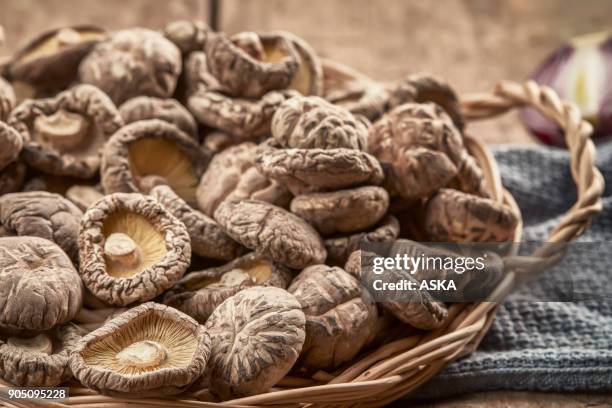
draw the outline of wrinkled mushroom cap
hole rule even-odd
[[[180,393],[200,376],[204,372],[210,353],[210,338],[204,327],[188,316],[170,307],[150,302],[131,309],[115,317],[96,330],[83,337],[76,346],[71,354],[70,365],[75,377],[84,385],[104,394],[129,397],[162,396]]]
[[[20,134],[15,129],[3,122],[0,117],[0,145],[2,148],[0,151],[0,171],[4,169],[8,165],[16,160],[23,146],[23,140]]]
[[[168,184],[174,192],[191,205],[196,205],[196,191],[200,176],[208,163],[208,156],[192,138],[174,126],[164,121],[157,119],[151,119],[132,123],[121,128],[108,142],[103,153],[101,169],[101,182],[106,194],[117,192],[139,192],[148,193],[152,187],[158,184]]]
[[[82,299],[82,284],[77,272],[66,254],[54,243],[45,239],[29,237],[0,237],[0,331],[9,332],[48,330],[58,325],[70,321],[81,307]]]
[[[360,286],[359,282],[339,267],[332,267],[325,265],[313,265],[303,270],[294,280],[288,289],[299,301],[306,316],[306,339],[298,365],[308,369],[332,369],[356,356],[371,337],[375,328],[377,316],[376,306],[368,292]]]
[[[182,64],[180,50],[161,34],[155,31],[141,28],[134,28],[115,32],[106,40],[97,44],[82,62],[79,68],[79,74],[81,82],[94,85],[106,92],[113,101],[118,105],[133,97],[142,95],[166,98],[171,96],[175,89]]]
[[[320,236],[312,227],[299,217],[279,207],[258,200],[224,201],[216,210],[214,217],[231,237],[248,248],[256,251],[289,268],[300,269],[313,264],[322,263],[327,256]]]
[[[163,185],[154,187],[151,191],[151,195],[156,198],[159,202],[185,225],[191,239],[192,252],[200,256],[214,259],[229,260],[233,259],[243,252],[243,247],[226,234],[216,221],[197,210],[192,208],[188,204],[172,191],[170,187]]]
[[[196,122],[187,109],[174,99],[164,99],[144,96],[140,96],[128,100],[119,107],[119,111],[125,123],[128,124],[141,120],[154,119],[159,119],[173,124],[196,140],[198,139],[198,132]]]
[[[295,97],[287,100],[280,105],[273,117],[271,130],[273,136],[281,147],[292,148],[319,148],[323,149],[342,148],[365,150],[367,145],[368,129],[368,123],[361,118],[357,118],[344,108],[333,105],[319,97],[311,96],[309,97]]]
[[[254,287],[242,291],[223,302],[212,314],[205,326],[211,337],[212,349],[210,363],[210,390],[224,399],[258,394],[266,391],[286,375],[297,359],[305,339],[305,319],[299,303],[294,296],[279,288],[271,287]]]
[[[170,287],[182,277],[190,262],[191,250],[189,236],[183,223],[174,217],[156,199],[138,194],[115,193],[104,197],[87,210],[82,220],[79,238],[80,260],[80,273],[85,286],[96,296],[111,305],[123,306],[152,299]]]
[[[25,179],[27,167],[23,162],[19,161],[14,161],[10,164],[3,168],[5,169],[0,170],[0,196],[5,194],[14,192],[19,191],[22,186]]]
[[[291,271],[275,263],[256,253],[250,253],[219,267],[189,273],[171,289],[164,294],[163,303],[182,311],[203,324],[212,313],[224,300],[248,287],[256,285],[278,287],[284,289],[288,286],[292,278]]]
[[[165,37],[175,44],[185,56],[191,52],[203,49],[209,34],[211,33],[211,29],[204,22],[197,20],[188,21],[186,20],[180,20],[169,23],[163,30]]]
[[[78,66],[81,61],[94,45],[105,38],[105,33],[103,29],[90,25],[79,25],[56,29],[44,32],[30,42],[15,54],[8,67],[8,74],[11,80],[24,82],[36,87],[46,89],[61,89],[77,79]]]
[[[75,262],[78,258],[78,239],[79,223],[83,215],[82,211],[71,202],[60,195],[43,191],[32,191],[7,194],[0,197],[0,224],[13,231],[20,236],[34,236],[46,239],[54,242],[62,248]]]
[[[73,325],[58,326],[54,331],[26,337],[12,337],[0,336],[0,378],[16,386],[25,387],[54,387],[70,379],[72,375],[68,365],[70,349],[77,343],[83,333]]]
[[[10,113],[16,104],[16,96],[12,87],[4,78],[0,77],[0,121],[6,121]]]
[[[60,176],[70,176],[80,178],[91,178],[97,174],[100,163],[100,153],[107,139],[124,124],[113,102],[99,89],[90,85],[78,85],[50,99],[28,100],[17,107],[10,116],[9,122],[22,136],[25,142],[23,156],[26,162],[31,166],[42,172]]]
[[[476,196],[451,189],[442,189],[428,202],[426,210],[425,227],[431,239],[435,241],[456,242],[503,242],[512,240],[520,217],[509,207],[489,199]]]

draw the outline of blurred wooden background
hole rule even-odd
[[[609,28],[612,20],[612,3],[608,0],[584,0],[578,1],[556,0],[444,0],[432,1],[410,0],[220,0],[221,7],[219,19],[221,29],[231,33],[246,30],[262,31],[280,29],[292,31],[309,41],[321,55],[346,63],[377,79],[388,80],[416,71],[429,71],[447,78],[462,92],[487,90],[499,79],[524,80],[548,53],[572,36]],[[0,49],[0,55],[12,52],[38,32],[49,28],[76,23],[91,23],[114,29],[138,25],[158,29],[174,19],[208,19],[208,0],[0,0],[0,24],[5,28],[6,46]],[[489,143],[520,143],[532,141],[517,122],[517,115],[509,115],[496,123],[478,125],[475,131]]]

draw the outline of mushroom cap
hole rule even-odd
[[[190,112],[175,99],[165,99],[143,96],[139,96],[128,100],[119,107],[119,111],[125,123],[129,124],[137,121],[151,119],[160,119],[173,124],[197,141],[198,139],[198,131],[196,122]]]
[[[297,359],[305,339],[305,319],[299,303],[293,295],[280,288],[255,286],[242,291],[226,300],[212,313],[205,326],[211,337],[210,382],[210,390],[224,399],[257,394],[266,391],[287,374]]]
[[[324,244],[328,255],[326,262],[333,265],[344,265],[350,254],[359,248],[359,244],[363,242],[388,242],[393,241],[398,238],[400,231],[400,225],[397,219],[391,215],[386,215],[375,228],[369,231],[355,233],[347,235],[330,237],[324,240]]]
[[[68,363],[70,350],[78,341],[83,333],[76,326],[69,324],[64,326],[59,326],[48,334],[40,334],[33,338],[0,337],[0,378],[16,386],[23,387],[54,387],[70,379],[72,375]],[[35,351],[38,343],[47,343],[50,349],[48,353]]]
[[[284,289],[288,286],[293,276],[289,270],[257,253],[249,253],[222,266],[189,273],[171,289],[164,294],[163,303],[182,311],[202,323],[206,322],[212,313],[224,300],[248,287],[256,285],[278,287]]]
[[[291,268],[300,269],[313,264],[322,263],[327,255],[320,236],[312,227],[299,217],[281,208],[265,202],[254,200],[242,200],[240,201],[224,201],[215,212],[214,217],[231,237],[245,246],[260,253],[274,261]]]
[[[83,60],[79,68],[79,74],[81,82],[94,85],[106,92],[113,101],[118,105],[133,97],[142,95],[166,98],[171,96],[174,92],[181,69],[182,63],[180,51],[175,45],[161,34],[155,31],[141,28],[134,28],[115,32],[106,40],[97,44]]]
[[[205,46],[205,50],[210,71],[217,79],[224,88],[225,92],[231,96],[258,99],[270,91],[287,89],[299,69],[300,57],[292,43],[286,38],[282,36],[271,36],[264,38],[258,37],[263,51],[262,59],[255,58],[237,44],[228,36],[224,33],[218,32],[208,37]]]
[[[208,25],[199,20],[193,20],[189,21],[185,20],[179,20],[168,23],[163,31],[165,37],[177,46],[185,56],[194,51],[203,50],[207,39],[209,35],[212,31]]]
[[[96,330],[83,337],[76,345],[70,356],[70,366],[76,378],[84,385],[104,394],[136,398],[150,396],[162,396],[180,393],[195,381],[204,371],[210,355],[210,338],[204,327],[188,316],[170,307],[150,302],[133,308],[115,317]]]
[[[32,191],[7,194],[0,197],[0,224],[13,231],[20,236],[33,236],[46,239],[54,242],[62,248],[74,262],[78,260],[78,242],[79,223],[84,213],[70,201],[60,195],[43,191]]]
[[[69,176],[79,178],[90,178],[97,175],[100,164],[100,153],[107,139],[123,125],[123,121],[117,109],[110,99],[99,89],[90,85],[78,85],[59,94],[55,98],[49,99],[28,100],[19,105],[10,115],[8,123],[20,133],[24,140],[23,159],[31,166],[42,172],[48,173],[59,176]],[[76,145],[63,148],[58,148],[46,141],[35,128],[34,123],[38,120],[50,120],[51,116],[59,112],[69,116],[73,119],[80,119],[85,121],[86,131],[82,141]],[[69,132],[60,126],[61,132]]]
[[[10,164],[3,168],[5,169],[0,170],[0,196],[5,194],[14,192],[19,191],[22,186],[25,179],[27,167],[22,161],[14,161]]]
[[[372,336],[376,326],[377,314],[376,305],[367,290],[363,289],[358,281],[339,267],[332,267],[325,265],[313,265],[303,270],[293,281],[288,289],[298,300],[306,317],[306,338],[298,364],[307,369],[331,369],[354,358]]]
[[[445,185],[456,176],[463,164],[467,153],[463,144],[463,137],[450,118],[441,107],[433,103],[420,104],[409,103],[400,106],[384,116],[370,128],[368,140],[368,151],[389,167],[386,182],[390,190],[406,199],[413,200],[428,197]]]
[[[281,207],[286,206],[290,200],[290,194],[286,188],[278,183],[264,176],[255,166],[255,159],[262,147],[250,142],[246,142],[239,145],[230,147],[215,155],[212,159],[206,171],[200,180],[197,191],[197,199],[199,208],[207,215],[212,216],[219,205],[226,200],[241,199],[254,199],[268,202]]]
[[[266,149],[256,158],[256,163],[260,171],[266,176],[286,186],[294,195],[298,195],[311,192],[334,190],[368,184],[379,185],[383,180],[384,176],[383,171],[377,159],[368,153],[353,149],[341,148],[334,149]]]
[[[203,151],[193,139],[173,125],[158,119],[151,119],[136,122],[126,125],[113,135],[106,145],[103,153],[101,169],[101,183],[106,193],[125,192],[141,192],[146,193],[155,185],[149,185],[147,181],[157,177],[163,179],[163,184],[167,184],[183,199],[193,206],[196,204],[196,191],[199,179],[208,163],[208,153]]]
[[[291,211],[307,221],[324,236],[336,233],[350,233],[363,230],[371,227],[378,223],[386,213],[389,205],[389,196],[385,189],[375,186],[366,186],[352,189],[321,193],[312,193],[298,196],[293,199],[290,207]]]
[[[66,198],[76,205],[81,211],[85,211],[93,204],[104,196],[99,190],[99,189],[92,186],[86,185],[74,185],[66,190],[65,194]]]
[[[192,252],[200,256],[214,259],[229,260],[233,259],[242,253],[244,248],[226,234],[218,223],[211,218],[197,210],[192,208],[166,185],[160,185],[155,187],[151,191],[151,195],[157,199],[165,208],[177,218],[184,223],[191,239]]]
[[[490,199],[476,196],[451,189],[440,189],[440,191],[430,199],[427,205],[425,219],[425,228],[430,238],[435,241],[452,242],[503,242],[512,240],[520,218],[510,207]]]
[[[54,243],[43,238],[29,237],[0,237],[0,331],[11,332],[48,330],[56,326],[70,321],[81,307],[82,299],[82,283],[71,261],[61,248]]]
[[[361,117],[357,118],[344,108],[332,104],[317,96],[305,97],[299,96],[284,101],[276,111],[273,117],[271,128],[273,137],[281,147],[292,148],[318,148],[322,149],[343,148],[365,150],[367,146],[368,128],[369,123]]]
[[[11,80],[25,82],[38,88],[53,89],[61,89],[77,79],[79,63],[87,55],[94,45],[106,37],[105,31],[99,27],[91,25],[77,25],[45,31],[16,52],[8,66],[8,75]]]
[[[184,274],[190,262],[191,252],[190,239],[184,224],[172,215],[154,198],[135,193],[116,193],[104,197],[88,209],[82,219],[79,237],[80,273],[85,286],[96,296],[110,305],[121,306],[151,300],[176,283]],[[125,242],[138,256],[138,263],[123,265],[115,263],[111,256],[119,256],[118,251],[125,249]],[[116,247],[108,247],[110,234],[122,234],[113,236]]]
[[[14,92],[13,88],[10,83],[5,80],[4,78],[0,77],[0,121],[6,121],[10,113],[16,104],[16,96]]]
[[[12,127],[1,121],[0,117],[0,145],[2,148],[0,151],[0,171],[4,169],[8,165],[16,160],[23,147],[23,140],[20,134]]]

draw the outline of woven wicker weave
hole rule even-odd
[[[530,272],[559,260],[563,255],[561,245],[544,245],[529,257],[508,256],[504,260],[506,269],[505,276],[488,301],[475,304],[455,304],[450,307],[448,320],[443,327],[425,334],[417,334],[394,340],[365,355],[334,373],[317,372],[312,378],[285,377],[270,393],[219,403],[206,402],[208,395],[207,391],[163,399],[150,399],[134,400],[102,396],[79,386],[71,387],[71,397],[64,403],[36,402],[0,402],[8,407],[41,406],[87,408],[99,408],[210,407],[214,406],[235,407],[243,406],[376,407],[383,406],[409,393],[430,379],[451,362],[474,351],[494,320],[497,305],[512,289],[518,274]],[[589,225],[592,216],[601,210],[601,198],[604,188],[604,179],[595,166],[595,148],[590,138],[592,126],[581,119],[580,111],[572,104],[562,101],[551,89],[529,82],[522,84],[502,81],[491,93],[465,96],[462,101],[465,118],[469,121],[492,118],[512,109],[530,105],[558,123],[564,131],[571,158],[571,173],[577,187],[577,200],[549,236],[548,243],[562,243],[571,241],[581,235]],[[519,214],[519,210],[513,198],[502,186],[499,172],[493,156],[481,142],[468,135],[466,139],[467,148],[482,168],[493,198],[508,205]],[[374,81],[342,65],[326,62],[326,72],[334,76],[337,82],[348,81],[361,86],[367,86]],[[515,243],[521,240],[522,223],[518,224],[514,237]]]

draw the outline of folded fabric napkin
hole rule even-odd
[[[562,392],[594,391],[601,392],[612,391],[612,298],[574,302],[536,302],[530,295],[530,287],[521,287],[501,305],[488,334],[484,338],[478,350],[471,355],[452,364],[409,398],[436,398],[478,391],[503,390],[524,390]],[[505,187],[510,190],[520,206],[525,224],[524,241],[542,241],[576,200],[575,186],[571,178],[568,153],[563,150],[540,147],[503,147],[495,150]],[[612,293],[612,252],[596,255],[577,250],[557,268],[561,267],[585,288],[596,293]],[[590,228],[578,241],[584,242],[604,242],[607,248],[612,248],[612,188],[608,185],[604,194],[602,213],[595,217]],[[612,143],[597,146],[598,166],[608,184],[612,184]]]

